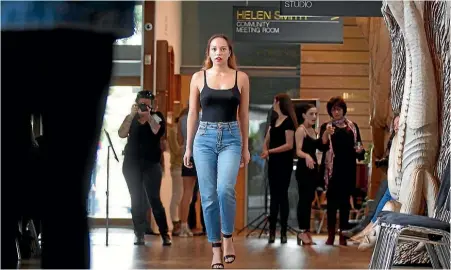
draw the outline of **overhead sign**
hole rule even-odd
[[[338,17],[310,16],[282,16],[277,8],[269,7],[234,7],[233,25],[234,29],[234,42],[251,42],[256,43],[260,42],[277,43],[343,43],[343,22],[342,18]]]
[[[382,17],[381,7],[382,9],[382,1],[297,1],[288,0],[284,1],[280,1],[280,14],[288,16],[300,16],[304,15],[311,16],[340,16],[363,17]]]

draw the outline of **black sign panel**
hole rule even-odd
[[[280,2],[280,14],[287,16],[339,16],[362,17],[382,17],[381,7],[382,9],[382,1],[298,1],[289,0]]]
[[[247,42],[256,43],[260,42],[275,43],[343,43],[343,22],[342,18],[338,17],[310,16],[282,16],[277,8],[265,7],[235,7],[233,8],[234,17],[233,25],[234,29],[233,33],[235,42]]]

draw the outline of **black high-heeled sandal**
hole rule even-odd
[[[275,231],[270,231],[269,235],[268,244],[270,244],[275,243],[275,239],[276,235]]]
[[[281,244],[286,244],[287,242],[287,230],[283,228],[282,227],[280,234]]]
[[[236,258],[236,255],[232,254],[227,254],[229,255],[224,255],[224,262],[228,264],[230,264],[234,262]],[[232,235],[223,235],[224,238],[232,238],[231,241],[232,239],[232,243],[233,241]]]
[[[224,265],[221,261],[221,263],[216,263],[211,265],[211,269],[224,269]],[[220,242],[215,242],[217,243],[212,243],[212,248],[220,248],[222,252],[222,243]]]

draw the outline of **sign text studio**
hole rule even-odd
[[[313,5],[312,1],[284,1],[284,6],[288,8],[311,8]]]

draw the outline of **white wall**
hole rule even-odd
[[[173,47],[174,53],[174,73],[179,75],[180,71],[181,59],[182,59],[181,54],[182,53],[181,46],[182,33],[181,29],[182,3],[181,1],[156,1],[155,24],[155,40],[164,40],[168,41],[169,45]],[[170,173],[170,165],[169,161],[170,155],[167,153],[164,154],[165,162],[164,174],[161,187],[161,191],[160,193],[162,202],[166,212],[169,228],[172,229],[172,222],[170,212],[170,204],[172,196],[172,181]],[[152,227],[155,231],[159,231],[155,223],[154,218],[152,221]]]
[[[175,74],[179,74],[182,56],[182,52],[181,48],[182,42],[182,1],[156,1],[156,6],[155,23],[156,27],[155,32],[155,40],[168,40],[169,46],[173,46],[175,59],[174,69]]]

